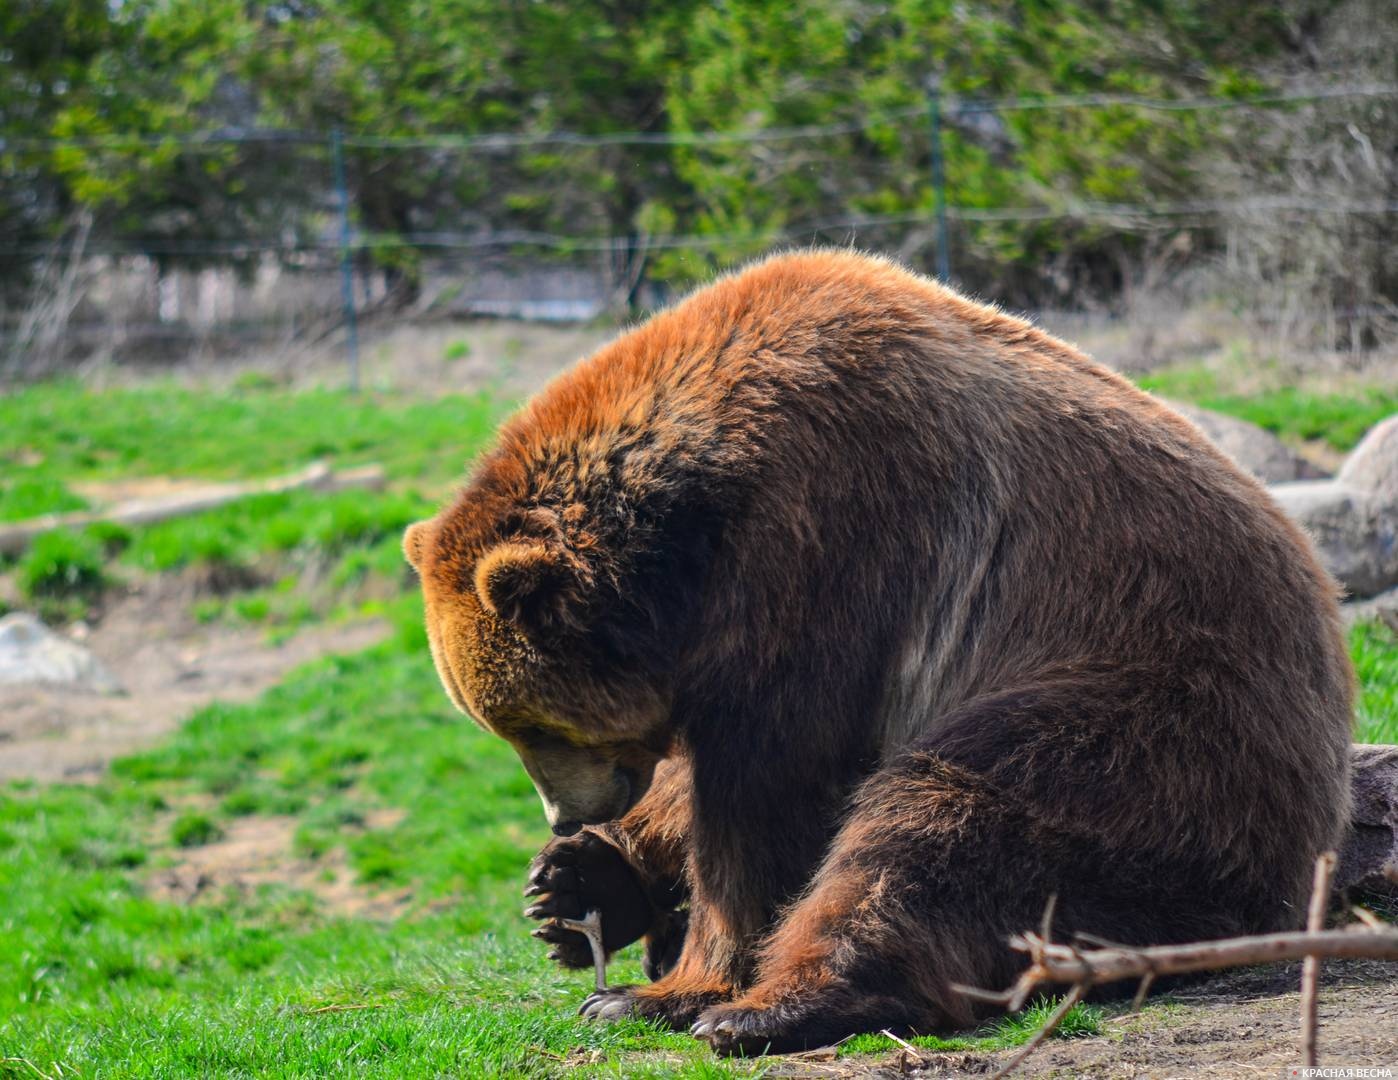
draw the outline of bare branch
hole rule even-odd
[[[607,989],[605,976],[607,957],[602,936],[600,910],[591,910],[586,913],[583,919],[577,920],[558,917],[551,921],[567,929],[582,933],[588,941],[592,955],[594,964],[596,990],[601,991]]]
[[[1067,1014],[1083,997],[1087,989],[1087,984],[1081,983],[1073,987],[1036,1035],[998,1071],[990,1080],[1001,1080],[1016,1068],[1052,1033]]]
[[[1311,953],[1306,955],[1303,962],[1301,988],[1301,1036],[1303,1064],[1312,1068],[1317,1065],[1317,1017],[1318,987],[1321,964],[1321,955]],[[1313,887],[1308,910],[1307,933],[1316,934],[1323,930],[1325,914],[1330,896],[1330,886],[1337,859],[1334,851],[1322,853],[1316,862]]]

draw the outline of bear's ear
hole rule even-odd
[[[420,569],[424,542],[425,542],[428,524],[425,520],[409,525],[405,531],[402,544],[404,556],[408,562],[416,570]]]
[[[495,615],[528,631],[547,630],[566,620],[568,606],[573,600],[570,587],[575,583],[566,554],[543,543],[506,542],[486,551],[477,564],[474,576],[475,589],[482,604]]]

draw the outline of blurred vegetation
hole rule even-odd
[[[86,612],[87,605],[108,583],[103,550],[97,541],[87,535],[65,530],[57,530],[39,535],[17,562],[16,577],[21,597],[48,618],[57,621],[80,617]]]
[[[1356,721],[1359,741],[1398,744],[1398,635],[1392,627],[1378,622],[1357,624],[1350,632],[1350,649],[1356,672],[1359,692],[1356,704]]]
[[[924,214],[932,205],[925,85],[932,75],[957,99],[1095,93],[1231,98],[1282,85],[1391,80],[1394,28],[1382,0],[1224,4],[1195,0],[1063,0],[1030,2],[926,0],[792,6],[767,0],[636,5],[607,0],[412,0],[399,6],[342,0],[310,4],[236,0],[41,0],[0,8],[0,124],[9,139],[0,156],[0,287],[25,277],[33,250],[90,225],[89,244],[148,254],[159,263],[256,265],[258,237],[316,245],[327,234],[330,168],[322,136],[336,126],[346,131],[355,219],[368,240],[366,258],[391,273],[401,298],[413,297],[422,267],[411,234],[539,229],[613,242],[607,267],[623,308],[643,281],[687,283],[766,247],[768,234],[847,214]],[[1392,102],[1329,103],[1324,124],[1300,109],[1291,125],[1239,119],[1228,110],[1165,114],[1128,107],[946,114],[948,185],[954,206],[1070,208],[1080,202],[1147,204],[1276,191],[1319,197],[1334,173],[1350,197],[1389,197],[1384,160],[1398,113]],[[1157,269],[1180,255],[1174,225],[1145,230],[1063,221],[958,226],[957,275],[974,290],[1017,303],[1065,303],[1122,288],[1147,265]],[[1382,258],[1386,223],[1369,220],[1320,223],[1346,258],[1307,248],[1292,234],[1277,250],[1253,243],[1257,222],[1233,236],[1235,258],[1261,252],[1279,279],[1323,260],[1331,275],[1316,280],[1338,304],[1361,304],[1394,284]],[[565,132],[595,136],[624,131],[678,135],[795,125],[843,125],[826,139],[765,144],[536,146],[478,151],[354,144],[354,139]],[[319,133],[316,142],[181,145],[191,133],[262,128]],[[899,255],[928,265],[933,237],[923,223],[895,238]],[[677,232],[714,238],[705,251],[649,249],[649,238]],[[83,145],[30,145],[24,139],[91,139]],[[1333,154],[1305,153],[1339,131]]]
[[[0,557],[0,575],[12,569],[17,595],[53,622],[83,617],[108,585],[134,574],[189,571],[197,584],[196,618],[259,624],[280,633],[325,616],[371,612],[403,591],[410,577],[400,551],[401,530],[412,521],[430,515],[463,477],[469,459],[488,439],[507,407],[483,395],[453,395],[429,400],[407,395],[363,395],[247,386],[228,396],[163,384],[99,392],[65,381],[31,385],[0,398],[0,520],[84,506],[68,485],[156,477],[244,479],[288,472],[318,458],[338,467],[374,462],[384,465],[388,483],[384,491],[323,492],[310,489],[252,496],[210,510],[146,526],[128,527],[107,523],[45,533],[18,558]]]
[[[1293,444],[1319,440],[1335,451],[1350,451],[1375,424],[1398,411],[1398,386],[1354,383],[1341,390],[1325,390],[1287,385],[1257,385],[1268,373],[1253,370],[1246,373],[1245,380],[1255,385],[1239,387],[1237,377],[1211,368],[1195,366],[1167,367],[1136,378],[1136,382],[1144,389],[1170,399],[1185,401],[1256,424]],[[1280,377],[1288,383],[1297,380],[1295,372],[1287,372]]]

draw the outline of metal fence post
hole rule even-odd
[[[342,291],[342,301],[346,331],[347,354],[349,370],[349,389],[353,394],[359,391],[359,356],[351,245],[352,240],[347,182],[341,129],[336,127],[332,130],[331,145],[335,185],[337,194]]]
[[[944,168],[940,77],[933,73],[926,81],[931,141],[931,166],[937,234],[936,250],[938,279],[945,284],[950,284],[949,234],[947,221],[945,173]]]

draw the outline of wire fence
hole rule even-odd
[[[388,134],[228,127],[183,133],[107,133],[58,138],[0,138],[0,164],[34,156],[155,152],[196,158],[252,146],[277,157],[271,169],[295,180],[313,211],[306,220],[259,235],[241,232],[237,221],[213,237],[202,222],[183,238],[176,229],[123,241],[90,241],[67,260],[147,261],[149,274],[164,278],[185,259],[197,263],[202,273],[222,260],[239,263],[237,288],[245,287],[250,263],[269,260],[304,279],[333,274],[353,381],[357,380],[357,325],[361,309],[376,299],[368,262],[393,265],[395,251],[457,261],[440,276],[462,276],[461,260],[483,255],[512,255],[518,265],[528,265],[532,252],[578,257],[600,255],[634,261],[639,246],[648,257],[663,252],[740,252],[812,242],[855,243],[894,250],[910,228],[932,227],[936,271],[947,280],[953,273],[952,226],[1026,226],[1061,223],[1129,234],[1157,228],[1205,228],[1221,220],[1283,220],[1374,219],[1398,214],[1398,185],[1379,192],[1285,191],[1230,198],[1197,198],[1125,203],[1051,195],[1038,205],[978,205],[956,202],[946,180],[947,127],[971,128],[982,118],[1022,113],[1114,109],[1166,114],[1219,112],[1226,110],[1284,111],[1336,102],[1398,99],[1398,84],[1364,83],[1225,97],[1157,98],[1118,94],[983,98],[949,95],[931,78],[921,103],[830,123],[726,131],[508,132],[461,134]],[[411,219],[386,230],[364,220],[363,207],[373,196],[373,185],[402,170],[471,172],[457,160],[462,154],[486,160],[510,153],[654,148],[759,150],[883,132],[900,139],[926,140],[926,177],[931,203],[890,212],[819,213],[773,226],[627,232],[525,227],[472,214],[469,196],[461,205],[470,227],[417,227]],[[189,322],[163,282],[128,289],[143,296],[134,303],[154,308],[158,324]],[[53,244],[23,243],[0,247],[0,257],[61,262],[65,254]],[[209,316],[201,297],[191,334],[240,324],[239,310]],[[298,293],[303,309],[330,316],[329,281]],[[430,155],[400,165],[371,155],[417,152]],[[76,302],[68,315],[71,330],[83,324]],[[12,318],[8,330],[12,339],[30,332]],[[357,179],[346,165],[347,153],[357,154]],[[559,309],[579,313],[585,305],[576,299]],[[554,165],[567,185],[567,163]],[[247,325],[250,300],[240,310]]]

